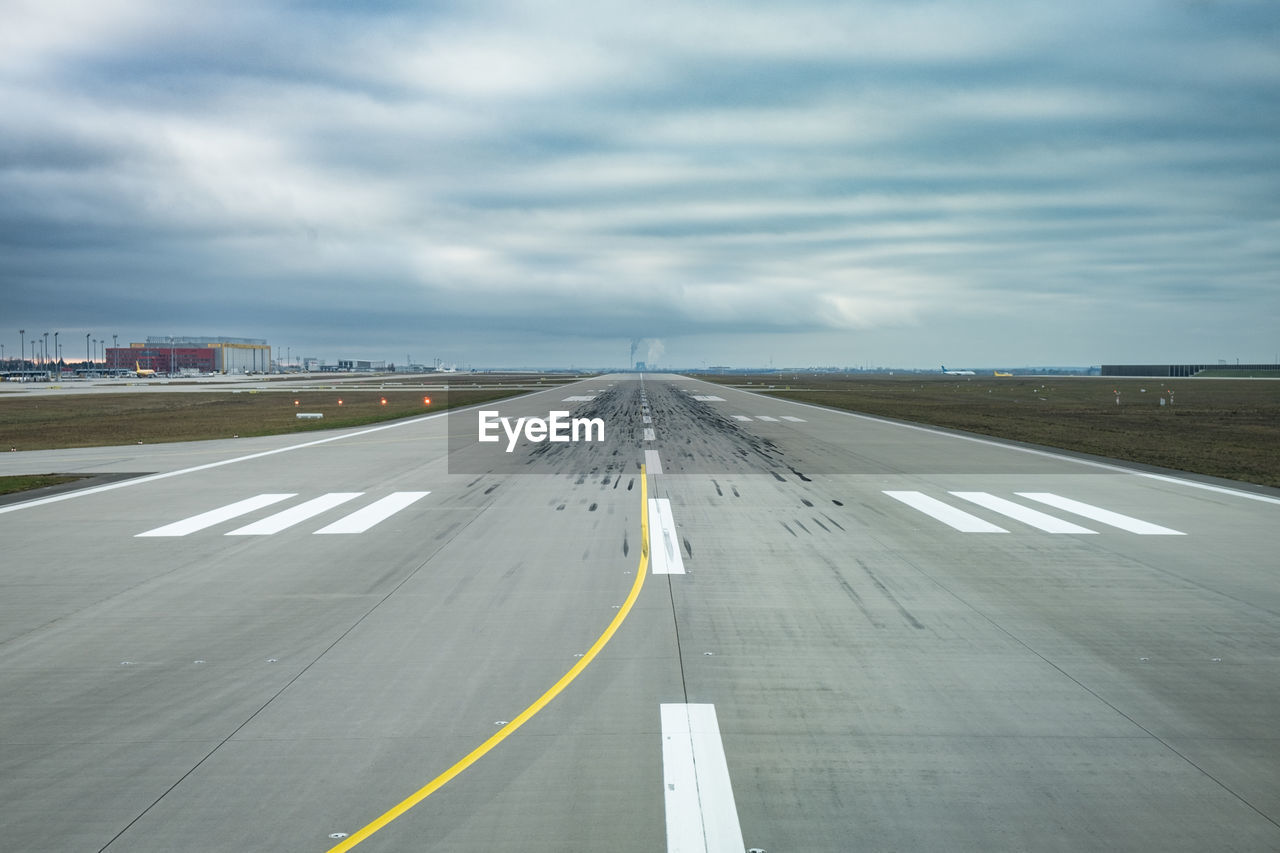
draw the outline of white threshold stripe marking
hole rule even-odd
[[[644,428],[644,441],[652,441],[656,440],[656,436],[654,428]]]
[[[679,546],[678,539],[669,498],[649,499],[650,532],[649,553],[652,574],[686,574]]]
[[[691,395],[693,400],[705,402],[723,402],[724,398],[718,396],[708,395]]]
[[[769,416],[756,416],[758,420],[762,421],[771,422],[778,422],[777,418]]]
[[[974,503],[1023,523],[1052,534],[1095,534],[1097,532],[1072,523],[984,492],[951,491],[952,495]]]
[[[594,400],[595,396],[593,395],[573,395],[562,400],[562,402],[585,402]]]
[[[645,450],[644,454],[647,473],[651,475],[663,473],[659,453],[654,450]]]
[[[1050,493],[1018,492],[1018,495],[1117,528],[1141,535],[1186,535],[1181,532]]]
[[[957,509],[917,491],[883,491],[886,495],[910,506],[962,532],[973,533],[1007,533],[1008,531],[975,516]]]
[[[315,532],[315,534],[355,534],[362,533],[429,494],[429,491],[416,491],[412,492],[397,492],[382,498],[367,506]]]
[[[664,794],[668,853],[741,853],[745,849],[722,740],[714,707],[710,704],[661,704],[660,709],[662,740]]]
[[[362,495],[362,492],[338,492],[323,495],[258,521],[224,534],[228,536],[271,535]]]
[[[750,417],[742,415],[732,415],[733,419],[742,422],[749,422],[752,420]]]
[[[806,422],[805,419],[793,416],[786,416],[782,416],[782,420],[791,422],[802,423]]]
[[[295,496],[297,493],[281,493],[279,494],[263,494],[240,501],[135,535],[135,537],[179,537],[204,529]]]

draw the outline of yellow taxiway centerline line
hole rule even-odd
[[[649,530],[646,466],[641,465],[641,555],[636,579],[627,598],[609,625],[578,662],[558,681],[532,704],[470,753],[434,779],[374,820],[330,849],[326,853],[341,853],[352,849],[421,802],[472,765],[532,718],[566,688],[592,661],[610,640],[630,612],[643,586],[649,563]]]

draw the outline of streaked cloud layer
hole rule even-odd
[[[899,3],[574,3],[188,4],[125,1],[20,3],[0,35],[0,282],[12,351],[19,326],[83,335],[220,334],[267,337],[295,352],[494,364],[622,364],[632,337],[663,339],[670,363],[1029,364],[1276,357],[1280,297],[1280,8],[1271,2]]]

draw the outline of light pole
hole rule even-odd
[[[54,351],[55,363],[57,363],[59,368],[59,375],[61,372],[60,353],[58,347],[58,337],[60,333],[56,330],[54,333],[54,344],[55,342]]]
[[[20,361],[24,361],[26,356],[25,345],[25,330],[20,329]],[[25,368],[25,365],[20,365],[20,368]]]
[[[47,331],[43,333],[43,345],[42,350],[44,365],[47,370],[48,362],[48,338],[49,334]]]
[[[88,377],[91,368],[90,349],[90,343],[91,333],[86,333],[86,349],[85,372],[86,377]]]

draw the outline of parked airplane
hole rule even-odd
[[[975,375],[975,372],[971,370],[948,370],[943,364],[941,367],[943,373],[947,375],[960,376],[970,376]]]
[[[140,367],[140,362],[135,360],[135,374],[139,377],[154,377],[156,373],[155,369],[144,369]]]
[[[993,372],[995,377],[1012,377],[1012,372],[1002,372],[997,370]]]

